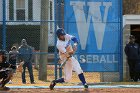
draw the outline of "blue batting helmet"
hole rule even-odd
[[[62,35],[66,35],[65,31],[63,30],[65,29],[59,28],[56,32],[57,37],[59,38],[61,34]]]

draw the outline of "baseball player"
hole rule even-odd
[[[13,75],[11,68],[14,69],[16,69],[16,66],[11,64],[8,62],[7,61],[7,52],[3,50],[0,50],[0,81],[1,79],[0,84],[0,91],[3,90],[1,91],[6,90],[4,91],[11,89],[5,86],[11,79]]]
[[[88,89],[88,86],[85,80],[84,73],[83,75],[83,70],[82,70],[78,61],[72,56],[76,50],[77,48],[78,41],[77,38],[71,35],[65,33],[63,29],[62,30],[61,28],[56,31],[57,38],[58,36],[57,44],[58,45],[56,45],[59,51],[59,55],[61,60],[62,60],[62,64],[63,62],[63,61],[67,60],[66,64],[65,64],[63,69],[64,71],[64,77],[62,78],[56,79],[58,80],[53,80],[50,85],[49,88],[50,86],[50,90],[53,90],[55,85],[57,84],[55,83],[62,83],[70,81],[70,80],[72,77],[72,71],[75,71],[77,74],[85,89]],[[73,41],[74,43],[73,48],[70,42]]]

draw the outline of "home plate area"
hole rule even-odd
[[[10,88],[10,91],[0,91],[0,93],[139,93],[140,89],[140,85],[90,85],[88,90],[84,90],[83,86],[56,86],[54,90],[50,90],[48,86],[10,86],[11,90]]]

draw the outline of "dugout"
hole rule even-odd
[[[133,35],[136,37],[136,44],[137,42],[140,46],[140,24],[135,25],[131,24],[133,25],[130,25],[131,33]]]
[[[129,39],[129,35],[131,35],[131,34],[135,36],[136,37],[136,41],[140,46],[140,15],[124,15],[123,18],[123,51],[125,46],[127,44]],[[128,81],[130,79],[129,74],[129,68],[127,62],[125,53],[123,52],[123,79],[124,81]]]

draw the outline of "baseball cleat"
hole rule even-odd
[[[53,91],[55,84],[56,86],[56,82],[54,81],[52,81],[49,87],[51,91],[52,89]]]
[[[84,86],[85,89],[88,89],[88,85],[86,83]]]

